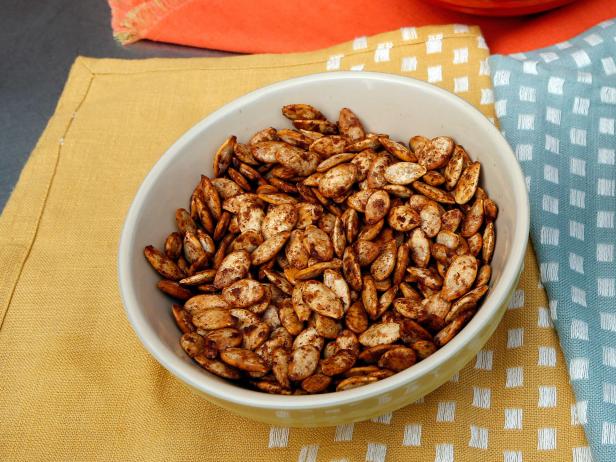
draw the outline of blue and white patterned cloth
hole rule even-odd
[[[615,216],[616,205],[616,21],[607,21],[577,37],[549,48],[511,56],[494,55],[490,60],[495,96],[496,113],[504,134],[513,148],[525,174],[531,202],[531,237],[540,262],[541,278],[549,296],[551,313],[568,363],[570,378],[577,400],[571,415],[583,423],[595,461],[616,462],[616,262],[613,255],[616,242]]]

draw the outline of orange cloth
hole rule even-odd
[[[112,26],[117,39],[123,43],[144,39],[208,48],[244,52],[285,52],[314,50],[365,35],[369,35],[406,26],[454,23],[479,25],[493,53],[512,53],[544,47],[570,38],[599,22],[616,16],[616,0],[578,0],[571,4],[546,13],[516,18],[491,18],[468,15],[440,8],[421,0],[312,0],[308,2],[271,0],[109,0],[112,10]]]

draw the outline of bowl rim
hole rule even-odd
[[[301,410],[338,406],[376,397],[409,384],[434,370],[447,361],[474,336],[484,329],[505,302],[516,284],[523,262],[529,234],[529,201],[524,176],[512,150],[498,129],[474,106],[450,92],[423,81],[407,77],[375,72],[338,71],[314,74],[282,81],[257,89],[226,104],[203,119],[188,130],[168,148],[148,173],[139,187],[126,216],[120,238],[118,253],[118,273],[120,294],[128,320],[146,350],[166,369],[180,380],[211,397],[240,406],[284,411]],[[490,293],[473,319],[447,344],[432,355],[409,368],[383,380],[350,390],[313,395],[275,395],[246,389],[207,375],[175,355],[161,340],[153,329],[149,328],[145,317],[139,308],[134,288],[129,277],[136,259],[129,252],[137,220],[145,198],[157,179],[174,159],[194,137],[214,124],[219,118],[230,114],[247,104],[283,89],[332,80],[369,80],[415,87],[425,92],[447,100],[464,111],[473,122],[499,145],[498,155],[502,156],[507,164],[518,201],[515,213],[516,227],[512,237],[511,253],[497,285],[492,287]]]

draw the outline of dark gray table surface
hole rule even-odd
[[[54,110],[66,79],[71,64],[78,55],[132,59],[156,57],[195,57],[229,55],[224,52],[145,42],[123,47],[113,40],[110,24],[110,10],[105,0],[0,0],[0,211],[3,209],[24,165]]]

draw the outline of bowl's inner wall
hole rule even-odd
[[[482,162],[482,185],[500,207],[497,223],[497,241],[492,265],[493,271],[491,286],[498,284],[504,265],[508,258],[513,234],[516,227],[515,208],[524,199],[514,197],[514,187],[504,159],[497,152],[504,147],[496,136],[485,136],[486,119],[469,116],[467,106],[431,88],[382,80],[348,79],[298,83],[251,99],[239,109],[223,115],[215,121],[203,121],[170,150],[143,185],[143,202],[135,223],[135,230],[125,248],[131,249],[132,257],[128,272],[137,302],[150,329],[158,335],[163,345],[192,367],[199,369],[182,351],[178,343],[180,334],[169,313],[172,301],[154,287],[159,278],[143,257],[143,247],[150,244],[162,249],[166,236],[175,229],[175,210],[180,207],[189,209],[189,198],[202,173],[211,176],[213,155],[221,143],[231,134],[235,134],[240,142],[246,142],[253,133],[265,127],[292,128],[290,122],[281,115],[281,106],[293,103],[309,103],[320,109],[329,120],[336,121],[340,107],[349,107],[359,116],[368,132],[389,133],[392,138],[406,143],[410,137],[418,134],[430,137],[441,135],[451,136],[467,150],[472,159]],[[160,146],[161,156],[167,147]]]

